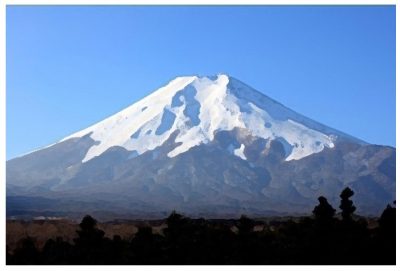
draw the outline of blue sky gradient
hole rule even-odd
[[[6,12],[6,52],[7,106],[6,113],[7,159],[55,142],[72,133],[82,129],[115,113],[145,96],[177,76],[186,75],[211,75],[221,73],[230,74],[290,108],[322,123],[357,137],[370,143],[395,146],[395,6],[347,6],[321,7],[300,6],[212,7],[80,6],[8,6]]]

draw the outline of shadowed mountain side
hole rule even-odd
[[[263,216],[271,214],[294,215],[310,213],[316,197],[321,195],[330,200],[336,208],[339,203],[335,197],[346,185],[355,190],[360,214],[377,214],[387,203],[395,200],[395,148],[371,145],[345,133],[324,125],[290,109],[242,82],[226,74],[214,76],[191,76],[177,77],[164,86],[115,114],[71,135],[52,145],[7,162],[7,196],[12,198],[20,213],[44,211],[77,212],[102,212],[130,216],[163,215],[173,209],[194,216],[234,216],[240,214],[259,215]],[[47,199],[56,200],[57,204],[42,205]],[[12,204],[7,206],[8,210],[16,210]],[[23,205],[18,205],[18,199],[22,199]]]
[[[346,185],[357,191],[354,200],[359,207],[359,212],[365,214],[376,214],[395,198],[395,181],[393,171],[395,163],[395,148],[349,143],[338,143],[335,148],[327,149],[299,160],[285,161],[287,154],[284,141],[278,139],[270,141],[250,135],[246,130],[236,128],[231,131],[217,132],[213,141],[192,148],[189,152],[170,158],[166,154],[180,143],[175,143],[176,132],[172,134],[165,144],[139,156],[121,147],[113,147],[100,156],[75,166],[74,174],[60,181],[50,162],[49,167],[42,165],[42,174],[55,172],[53,177],[40,184],[40,189],[35,186],[26,188],[7,185],[7,196],[20,196],[39,197],[56,200],[57,204],[47,206],[47,211],[76,213],[87,212],[104,212],[112,217],[127,216],[162,217],[167,212],[174,209],[181,212],[209,217],[227,217],[242,214],[260,215],[285,214],[302,214],[310,212],[318,195],[324,195],[336,207],[339,203],[335,197]],[[37,161],[33,156],[27,161],[14,159],[10,172],[21,164],[25,167],[26,182],[33,184],[36,178],[29,179],[30,173],[27,163]],[[26,204],[17,211],[27,213],[43,210],[36,205]],[[231,154],[243,144],[246,160]],[[38,155],[45,156],[47,151],[52,152],[51,147],[42,151]],[[94,142],[89,140],[81,142],[84,147]],[[13,198],[14,203],[19,198]],[[70,165],[70,161],[63,164]],[[9,205],[8,208],[16,209]]]
[[[88,134],[80,138],[72,138],[48,147],[8,161],[6,166],[7,182],[7,187],[15,187],[16,189],[27,190],[34,188],[39,189],[49,189],[63,181],[72,177],[75,173],[86,153],[92,146],[96,145],[96,142]],[[13,190],[9,190],[11,194]]]

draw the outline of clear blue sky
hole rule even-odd
[[[210,75],[222,72],[229,74],[302,114],[371,143],[395,146],[395,7],[308,7],[202,7],[72,6],[7,6],[6,22],[7,90],[6,113],[7,159],[55,142],[68,135],[101,120],[140,99],[177,76],[197,74]]]

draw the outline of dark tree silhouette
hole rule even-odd
[[[133,239],[131,243],[131,248],[135,256],[134,261],[139,264],[159,264],[161,256],[160,247],[161,246],[160,241],[160,236],[152,233],[152,228],[148,226],[143,226],[138,228],[138,231]]]
[[[83,219],[81,223],[79,224],[80,228],[81,229],[76,231],[79,237],[75,239],[74,240],[77,245],[87,246],[88,245],[98,245],[100,244],[105,233],[101,230],[97,229],[96,224],[97,226],[97,221],[89,215],[86,215]]]
[[[313,213],[317,221],[325,222],[328,222],[332,220],[335,214],[336,210],[330,205],[325,197],[321,196],[318,198],[319,204],[314,208]]]
[[[341,214],[344,221],[348,221],[352,220],[352,214],[355,212],[356,208],[353,204],[353,201],[349,199],[354,195],[354,192],[348,187],[346,187],[341,193],[340,195],[341,199],[341,203],[339,207],[342,211]]]
[[[379,223],[379,227],[373,240],[374,255],[377,260],[377,264],[396,264],[396,208],[391,206],[392,205],[388,205],[382,213],[378,221]]]
[[[28,237],[21,239],[18,247],[15,251],[14,256],[14,258],[17,264],[29,265],[34,264],[40,264],[40,259],[39,257],[40,255],[35,245],[35,243],[34,239],[28,236]]]
[[[169,264],[175,264],[180,261],[185,262],[188,251],[186,248],[190,245],[187,244],[191,241],[190,233],[191,233],[188,229],[188,220],[183,216],[175,211],[173,211],[166,220],[167,227],[162,231],[165,237],[166,253],[166,262]]]
[[[369,233],[367,227],[367,221],[358,217],[356,221],[353,217],[353,213],[355,212],[356,208],[350,198],[355,194],[348,186],[340,194],[341,201],[340,205],[342,220],[338,221],[335,230],[334,228],[335,240],[335,245],[337,248],[337,255],[340,257],[343,264],[365,264],[370,258],[365,256],[370,252],[365,251],[365,248],[368,247],[369,237]]]
[[[47,240],[41,252],[35,245],[35,240],[29,237],[21,239],[15,251],[6,250],[7,264],[202,264],[312,264],[395,264],[396,256],[396,244],[395,207],[388,205],[379,219],[379,227],[368,228],[366,219],[350,217],[355,208],[349,198],[354,194],[350,189],[345,189],[341,195],[342,201],[341,205],[343,220],[334,217],[336,211],[323,196],[319,198],[319,203],[313,210],[314,217],[295,218],[267,222],[260,220],[255,221],[243,215],[238,219],[191,219],[173,211],[164,221],[167,225],[162,234],[153,233],[152,223],[141,223],[133,239],[124,239],[115,234],[113,239],[106,238],[104,232],[97,228],[97,221],[90,216],[85,216],[79,226],[78,235],[73,244],[65,242],[60,237]],[[235,225],[238,229],[238,234],[231,228]],[[255,224],[260,225],[260,228],[255,229]]]
[[[168,226],[164,231],[165,236],[169,239],[173,240],[178,239],[188,222],[186,218],[180,214],[175,211],[174,210],[166,220],[167,226]]]
[[[249,234],[249,233],[253,232],[253,227],[254,229],[255,224],[254,220],[251,219],[244,215],[242,215],[236,224],[237,229],[238,227],[239,233],[240,234]]]
[[[10,252],[10,248],[7,244],[6,247],[6,263],[7,265],[14,264],[14,258],[13,256]]]
[[[396,227],[396,208],[391,206],[389,203],[381,215],[380,219],[378,220],[380,227],[383,231],[384,232],[390,232],[392,233],[396,231],[395,225]]]
[[[257,253],[258,241],[256,237],[256,233],[254,231],[255,221],[251,219],[244,215],[243,214],[235,224],[238,229],[238,235],[236,238],[236,247],[235,253],[233,257],[241,260],[238,264],[252,264],[257,263],[257,258],[258,254]]]
[[[57,237],[56,240],[51,239],[47,240],[43,248],[42,255],[43,255],[43,259],[45,264],[68,264],[71,256],[72,256],[72,247],[70,243],[63,241],[62,237]]]
[[[96,220],[89,215],[86,215],[82,220],[80,224],[79,225],[82,231],[86,231],[87,232],[91,231],[96,228],[97,222]]]
[[[86,215],[79,225],[81,230],[77,230],[78,238],[74,239],[76,246],[75,253],[76,251],[76,256],[75,261],[79,264],[91,264],[106,263],[109,259],[109,255],[105,249],[105,245],[106,239],[103,238],[105,233],[101,230],[97,229],[97,221],[89,215]]]

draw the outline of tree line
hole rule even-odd
[[[78,264],[123,264],[127,265],[194,264],[230,264],[234,265],[247,264],[277,265],[325,264],[395,264],[396,240],[396,215],[395,202],[383,211],[378,221],[379,226],[371,229],[367,227],[367,219],[353,216],[357,208],[351,199],[354,193],[350,188],[346,188],[341,192],[340,217],[325,197],[318,197],[319,204],[315,207],[311,216],[302,218],[297,222],[290,220],[280,223],[275,227],[266,226],[260,231],[254,231],[256,221],[243,215],[234,222],[237,231],[232,231],[231,226],[226,223],[202,219],[191,219],[173,211],[166,220],[167,227],[159,234],[153,233],[152,228],[147,226],[141,226],[131,240],[125,240],[115,234],[112,239],[105,237],[105,232],[97,228],[97,221],[87,214],[79,225],[78,236],[72,244],[59,237],[47,240],[42,250],[37,250],[33,237],[27,237],[20,240],[20,246],[11,252],[7,248],[6,263],[10,265],[37,264],[51,265]]]

